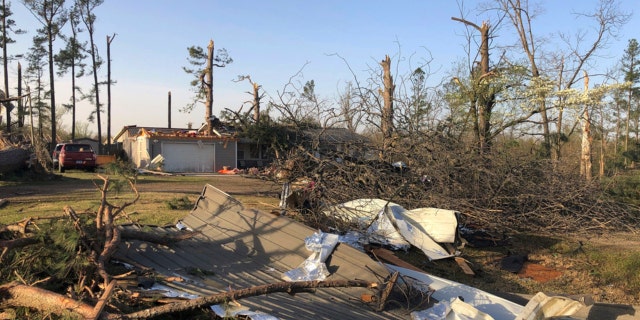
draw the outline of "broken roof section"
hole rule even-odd
[[[421,249],[430,260],[435,260],[453,257],[455,255],[450,253],[437,242],[453,244],[457,239],[458,225],[457,218],[458,212],[454,211],[435,208],[422,208],[411,210],[407,210],[398,204],[383,199],[357,199],[330,207],[325,210],[324,214],[343,220],[361,229],[366,228],[365,235],[366,241],[385,245],[397,249],[407,249],[411,245]]]
[[[206,185],[190,214],[178,225],[196,231],[196,236],[168,245],[156,245],[136,240],[121,242],[114,258],[139,266],[153,269],[161,282],[158,288],[173,296],[176,291],[182,296],[189,298],[209,296],[230,291],[280,283],[286,274],[300,265],[310,254],[309,247],[320,244],[319,261],[326,263],[329,280],[359,280],[379,283],[377,291],[361,287],[326,288],[297,294],[275,293],[244,298],[234,303],[215,305],[215,313],[224,314],[230,310],[217,310],[227,305],[242,312],[254,314],[253,319],[431,319],[431,314],[439,314],[444,309],[447,319],[460,319],[469,314],[483,315],[472,319],[492,319],[496,320],[533,319],[572,315],[584,305],[564,297],[549,297],[540,293],[523,306],[469,286],[433,276],[417,270],[379,263],[360,251],[344,244],[338,244],[335,250],[322,251],[329,242],[336,243],[334,235],[326,236],[288,218],[246,209],[236,200],[212,186]],[[182,232],[177,228],[158,228],[150,231],[167,236]],[[447,211],[421,210],[420,212],[429,216]],[[140,229],[133,225],[120,227]],[[378,303],[392,300],[396,303]],[[385,287],[385,281],[391,284]]]
[[[163,283],[179,291],[204,296],[236,289],[281,282],[284,273],[297,267],[311,254],[305,247],[305,239],[316,231],[286,217],[275,216],[255,210],[245,209],[238,201],[212,186],[206,185],[193,210],[181,223],[199,233],[196,237],[167,246],[155,245],[140,241],[130,241],[121,243],[115,258],[152,268],[157,272],[168,277],[178,277],[186,281],[169,282]],[[253,311],[259,311],[281,319],[340,319],[344,318],[359,319],[409,319],[408,311],[395,304],[388,304],[384,312],[375,311],[376,307],[362,302],[363,295],[372,294],[369,288],[330,288],[318,290],[313,293],[299,293],[294,296],[284,293],[278,293],[242,299],[239,303]],[[326,261],[330,275],[327,280],[349,280],[358,279],[381,283],[391,275],[385,266],[359,251],[345,244],[339,244]],[[162,228],[157,228],[156,233],[170,232]],[[136,228],[134,225],[123,228]]]

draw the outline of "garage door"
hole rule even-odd
[[[197,144],[193,143],[172,143],[162,142],[162,155],[165,159],[164,164],[164,170],[170,172],[214,172],[214,164],[215,148],[213,144],[209,144],[201,143]]]

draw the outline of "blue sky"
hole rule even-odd
[[[341,0],[306,1],[284,0],[257,1],[153,0],[107,0],[97,9],[96,39],[101,55],[106,59],[106,36],[116,34],[111,47],[112,77],[117,83],[112,89],[112,133],[121,129],[123,125],[167,126],[167,93],[172,92],[172,127],[185,127],[189,121],[199,125],[204,117],[204,106],[199,106],[190,115],[177,111],[189,102],[193,94],[189,85],[191,79],[181,68],[187,65],[187,47],[194,45],[206,47],[210,38],[214,40],[217,48],[225,48],[235,61],[224,69],[214,69],[214,114],[218,115],[222,108],[238,109],[243,102],[249,100],[250,85],[246,82],[233,82],[240,75],[248,75],[262,86],[268,96],[275,97],[292,76],[304,67],[300,81],[315,80],[317,93],[323,98],[332,99],[352,75],[343,60],[330,54],[336,53],[346,60],[355,73],[364,78],[388,53],[397,62],[398,57],[405,58],[396,72],[403,73],[424,58],[432,57],[431,70],[441,72],[433,77],[436,82],[457,62],[465,57],[463,25],[450,19],[461,15],[458,3],[452,0],[377,1]],[[570,13],[591,10],[597,6],[597,0],[548,0],[539,2],[546,11],[534,23],[534,32],[553,41],[556,32],[572,33],[590,28],[585,19],[577,19]],[[602,68],[614,65],[621,56],[630,38],[640,38],[640,0],[627,0],[620,4],[623,11],[634,14],[619,36],[602,55],[609,58],[599,60]],[[18,26],[29,31],[28,35],[17,38],[19,43],[8,49],[12,55],[29,46],[38,23],[19,1],[11,1],[14,17]],[[465,1],[466,19],[479,24],[488,17],[473,10],[478,1]],[[56,83],[57,103],[68,102],[70,84],[67,78]],[[93,108],[83,101],[78,119],[84,121]],[[507,41],[511,35],[502,31],[499,41]],[[66,115],[64,125],[70,128],[70,116]],[[106,103],[106,89],[100,99]],[[106,80],[106,65],[101,75]],[[90,124],[93,132],[97,132],[95,124]],[[103,136],[107,128],[103,123]]]

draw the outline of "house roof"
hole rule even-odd
[[[195,138],[202,139],[215,139],[236,140],[233,134],[226,132],[221,132],[214,130],[214,136],[204,136],[201,130],[182,128],[144,127],[146,126],[140,127],[136,125],[129,125],[131,126],[126,126],[112,139],[117,142],[122,136],[135,137],[141,135],[162,139],[177,139],[186,140]]]
[[[116,259],[133,262],[153,269],[158,273],[173,277],[178,276],[188,281],[163,283],[181,291],[202,296],[255,286],[281,282],[283,273],[296,268],[312,253],[305,248],[305,238],[310,236],[316,231],[284,216],[278,216],[244,208],[238,201],[213,186],[206,185],[193,210],[181,221],[188,227],[199,232],[196,237],[166,246],[156,245],[140,241],[123,241],[115,255]],[[370,288],[325,288],[312,293],[299,293],[292,295],[285,293],[276,293],[242,299],[239,303],[253,311],[266,313],[281,319],[409,319],[408,312],[397,304],[387,304],[384,312],[376,312],[373,307],[361,301],[362,294],[373,294]],[[382,284],[390,274],[383,264],[373,260],[367,255],[345,244],[339,244],[326,263],[331,274],[326,280],[347,280],[362,279]],[[179,232],[176,228],[158,228],[151,231],[156,233]],[[195,276],[192,270],[207,271]],[[139,228],[132,225],[121,228]]]

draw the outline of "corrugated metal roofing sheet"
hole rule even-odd
[[[196,237],[166,246],[161,246],[139,241],[123,241],[114,257],[140,264],[167,276],[178,276],[188,280],[183,282],[170,282],[165,284],[182,291],[203,296],[241,288],[280,282],[283,273],[297,267],[312,253],[305,248],[304,239],[314,233],[313,229],[290,219],[244,208],[237,200],[212,186],[206,185],[191,214],[184,218],[183,223],[193,230],[201,232]],[[409,312],[397,304],[388,304],[384,312],[375,312],[376,305],[368,305],[361,301],[361,294],[374,294],[368,288],[329,288],[318,290],[314,293],[299,293],[293,296],[285,293],[278,293],[242,299],[240,303],[254,311],[261,311],[282,319],[409,319]],[[327,261],[328,270],[332,273],[328,280],[346,280],[359,279],[383,283],[390,273],[383,265],[361,252],[345,244],[339,244]],[[158,228],[148,231],[161,233],[178,232],[175,228]],[[136,228],[134,225],[122,228]]]

